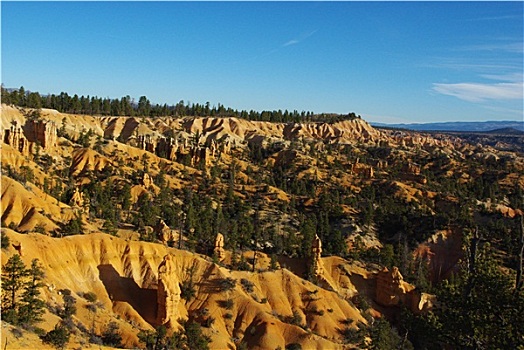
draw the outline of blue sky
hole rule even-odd
[[[136,98],[146,95],[152,102],[174,104],[181,100],[215,105],[219,103],[235,108],[248,110],[279,109],[342,113],[355,112],[369,121],[386,122],[407,122],[523,120],[523,2],[147,2],[1,2],[2,82],[7,87],[20,87],[43,93],[67,93],[115,98],[127,95]]]

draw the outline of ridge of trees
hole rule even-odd
[[[28,92],[23,86],[18,89],[7,89],[1,86],[1,97],[2,103],[18,106],[38,109],[43,108],[54,109],[63,113],[109,116],[126,116],[159,117],[171,116],[176,117],[189,116],[202,117],[206,116],[217,117],[235,117],[255,121],[280,122],[334,122],[359,118],[354,112],[344,115],[329,113],[315,114],[310,111],[300,111],[276,110],[270,111],[240,110],[225,106],[219,103],[215,106],[207,102],[205,104],[186,102],[182,100],[175,104],[154,104],[145,96],[141,96],[138,101],[128,95],[120,98],[111,99],[107,97],[70,95],[66,92],[62,92],[58,95],[54,94],[42,95],[38,92]]]

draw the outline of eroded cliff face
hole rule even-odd
[[[27,120],[24,129],[26,136],[30,142],[38,143],[44,149],[50,149],[57,146],[57,129],[56,125],[53,121],[45,120]]]
[[[40,147],[45,150],[49,150],[56,146],[57,142],[57,130],[54,122],[45,120],[27,120],[23,126],[19,126],[17,121],[13,120],[11,125],[8,129],[2,130],[2,141],[16,149],[24,155],[29,155],[36,147]]]
[[[13,139],[21,139],[14,136],[16,130],[11,131],[12,122],[17,122],[22,127],[25,138],[31,143],[39,143],[41,147],[48,149],[57,146],[57,125],[63,124],[67,133],[74,138],[82,131],[92,130],[95,136],[124,143],[155,154],[162,158],[180,162],[187,158],[193,167],[203,163],[209,165],[222,155],[227,155],[238,149],[246,149],[248,144],[256,144],[265,147],[297,141],[305,141],[309,143],[319,143],[313,147],[319,150],[330,144],[346,145],[365,144],[372,146],[383,145],[405,147],[417,147],[429,152],[437,150],[451,154],[458,154],[468,147],[460,139],[445,135],[428,135],[412,132],[375,129],[365,121],[359,118],[332,123],[314,122],[292,123],[276,123],[253,121],[231,117],[218,118],[214,117],[148,118],[139,119],[132,117],[98,117],[64,114],[51,110],[42,110],[38,119],[25,118],[27,112],[15,107],[2,105],[2,111],[6,118],[2,121],[3,141],[17,148],[27,147]],[[383,164],[378,164],[373,168],[360,169],[357,165],[353,171],[363,171],[368,178],[373,178],[373,171],[383,169]],[[419,176],[412,174],[414,169],[410,169],[411,176]]]
[[[2,139],[4,143],[9,145],[24,155],[29,155],[31,152],[32,146],[27,139],[24,134],[21,128],[15,125],[6,130],[2,130]]]

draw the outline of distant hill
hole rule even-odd
[[[524,132],[524,121],[487,121],[485,122],[452,122],[430,123],[397,124],[371,123],[373,126],[382,127],[389,127],[400,128],[418,131],[456,131],[460,132],[464,131],[473,132],[482,132],[505,129],[513,129]]]
[[[524,131],[516,129],[517,128],[501,128],[503,129],[499,129],[491,130],[485,133],[495,134],[514,135],[524,135]]]

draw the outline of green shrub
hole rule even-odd
[[[42,338],[43,342],[51,345],[58,349],[63,349],[69,341],[70,333],[67,327],[61,323],[56,325],[55,325],[54,329],[46,333]]]
[[[187,301],[191,301],[195,296],[196,295],[196,291],[194,287],[194,285],[191,280],[187,280],[189,281],[185,281],[180,284],[181,294],[180,293],[181,298],[182,298]]]
[[[1,237],[0,241],[1,245],[1,249],[7,249],[9,247],[10,243],[9,237],[5,233],[4,231],[1,231]]]

